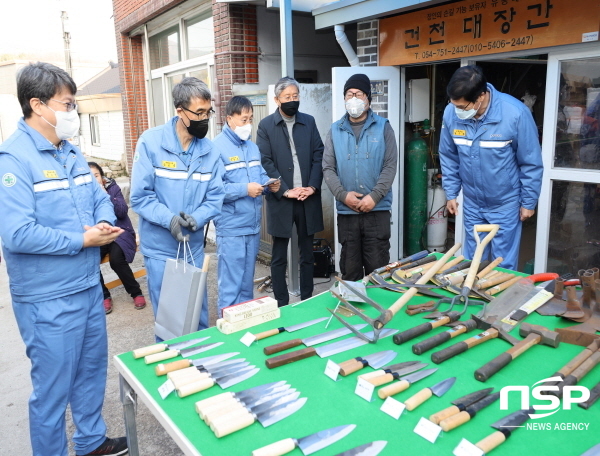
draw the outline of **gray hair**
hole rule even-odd
[[[53,97],[64,89],[70,91],[71,95],[75,95],[77,91],[76,84],[66,71],[52,64],[41,62],[32,63],[24,67],[18,72],[17,79],[17,95],[24,117],[30,118],[33,112],[30,103],[31,98],[37,98],[45,104]]]
[[[195,98],[210,102],[212,98],[210,91],[206,83],[194,77],[184,77],[182,81],[174,86],[172,90],[172,96],[175,109],[181,107],[186,109],[189,107],[191,100]]]
[[[283,77],[276,83],[274,91],[276,97],[279,97],[282,92],[288,87],[293,85],[294,87],[295,85],[299,92],[299,90],[300,90],[298,82],[293,78],[289,77]]]

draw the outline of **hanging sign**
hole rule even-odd
[[[458,2],[383,19],[379,23],[379,64],[383,66],[412,64],[424,62],[456,59],[472,56],[485,55],[585,42],[594,37],[597,42],[600,25],[600,0],[574,1],[570,0],[464,0]]]

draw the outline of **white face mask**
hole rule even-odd
[[[235,127],[234,131],[241,140],[244,141],[248,140],[250,138],[252,131],[252,124],[248,123],[248,124],[241,126],[235,126]]]
[[[349,100],[345,102],[345,107],[350,117],[354,118],[358,118],[364,113],[365,109],[365,103],[363,100],[356,97],[354,97]]]
[[[478,108],[473,107],[472,109],[468,110],[463,110],[459,108],[455,107],[455,112],[458,118],[462,120],[468,120],[474,117],[481,106],[481,101]]]
[[[43,117],[42,117],[47,123],[55,128],[55,133],[60,140],[65,140],[77,136],[80,126],[80,119],[76,108],[69,112],[63,111],[55,111],[45,105],[55,113],[56,121],[56,125],[54,126]]]

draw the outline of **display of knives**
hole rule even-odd
[[[376,456],[380,454],[388,443],[387,441],[376,441],[361,445],[352,449],[345,451],[334,456]]]
[[[442,429],[447,432],[467,422],[477,414],[481,410],[498,400],[500,396],[500,392],[492,393],[484,397],[465,408],[465,410],[460,412],[441,421],[439,424]]]
[[[249,411],[245,409],[235,413],[226,415],[211,423],[210,428],[218,438],[225,436],[249,426],[257,421],[265,428],[291,415],[300,409],[306,402],[308,398],[300,398],[286,403],[277,405],[269,409],[256,413]]]
[[[272,345],[264,348],[263,351],[265,355],[269,355],[283,351],[303,344],[307,347],[313,346],[325,342],[338,338],[351,333],[351,329],[347,327],[343,327],[303,339],[296,339]],[[356,324],[351,326],[358,331],[364,328],[368,324]]]
[[[457,414],[466,409],[466,408],[484,397],[488,396],[493,390],[493,388],[484,388],[486,389],[479,390],[461,397],[451,402],[453,405],[430,416],[429,420],[435,424],[439,424],[443,420],[449,417]]]
[[[262,332],[254,335],[257,341],[266,338],[279,334],[285,331],[288,332],[292,332],[314,325],[319,323],[328,319],[327,317],[320,318],[297,324],[290,326],[285,327],[281,327],[274,329]]]
[[[158,364],[155,368],[155,372],[157,376],[162,376],[174,371],[192,367],[201,367],[223,361],[239,354],[239,352],[231,352],[224,354],[216,355],[192,360],[188,359],[180,360],[165,364]]]
[[[201,415],[203,419],[202,413],[206,410],[206,408],[230,399],[233,399],[241,401],[245,400],[249,400],[255,397],[259,397],[274,389],[287,385],[286,381],[278,381],[254,387],[237,392],[224,392],[196,402],[195,407],[196,411]]]
[[[405,401],[404,402],[407,410],[410,411],[414,410],[417,407],[422,404],[434,395],[438,397],[442,397],[454,384],[456,381],[456,377],[451,377],[435,384],[435,385],[423,389]]]
[[[167,350],[177,350],[189,347],[196,344],[207,340],[210,336],[207,337],[197,338],[175,343],[160,343],[149,346],[136,349],[132,352],[134,358],[136,359]]]
[[[196,354],[204,352],[217,347],[223,344],[223,342],[217,342],[213,343],[195,346],[187,348],[177,349],[170,349],[166,351],[146,356],[144,359],[146,364],[150,364],[169,359],[173,358],[179,355],[185,358],[192,356]]]
[[[345,376],[358,371],[367,366],[371,367],[374,369],[378,369],[392,361],[397,355],[396,351],[390,350],[379,352],[362,357],[358,357],[337,364],[340,366],[340,375]]]
[[[306,456],[322,449],[338,441],[343,438],[356,428],[356,425],[352,424],[337,427],[321,431],[299,439],[288,438],[263,447],[253,451],[251,456],[281,456],[292,451],[297,447]]]
[[[193,368],[176,371],[167,374],[168,379],[171,380],[176,389],[177,389],[186,384],[201,380],[210,374],[214,375],[241,369],[248,366],[250,364],[242,358],[240,359],[229,360],[221,363],[217,363],[207,366],[193,367]]]
[[[214,375],[209,372],[207,377],[197,381],[183,385],[183,386],[176,390],[179,397],[185,397],[198,392],[203,391],[217,384],[223,389],[227,388],[243,381],[251,377],[257,373],[260,369],[252,366],[243,367],[242,369],[232,374],[231,371],[222,372]]]
[[[527,410],[519,410],[514,412],[491,425],[492,429],[493,428],[498,430],[475,444],[479,448],[486,454],[488,453],[501,444],[517,429],[530,418],[530,414],[535,413],[535,409],[531,408]]]
[[[430,368],[409,374],[399,378],[399,381],[391,384],[380,389],[378,393],[379,398],[384,399],[399,393],[407,389],[411,384],[427,377],[435,373],[439,368]]]
[[[371,373],[359,376],[359,377],[372,383],[376,386],[380,386],[384,384],[389,383],[396,379],[400,378],[400,376],[414,372],[427,366],[429,364],[418,361],[409,361],[386,366],[380,370],[375,371]]]
[[[369,343],[368,341],[355,335],[353,337],[325,345],[321,347],[317,348],[310,347],[285,354],[276,356],[266,360],[266,366],[270,369],[298,361],[303,359],[317,355],[322,358],[334,355]],[[389,337],[398,332],[398,329],[387,328],[380,331],[379,339]],[[371,339],[374,337],[374,332],[372,331],[364,334],[366,338]]]

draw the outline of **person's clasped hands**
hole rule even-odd
[[[283,196],[287,198],[294,199],[298,199],[296,200],[302,201],[306,200],[309,196],[313,195],[316,191],[313,187],[295,187],[297,188],[290,189],[284,192]]]
[[[123,232],[123,229],[112,225],[106,222],[100,222],[93,226],[85,225],[84,228],[85,232],[83,234],[84,239],[83,243],[83,247],[97,247],[111,243]]]
[[[170,231],[173,238],[179,242],[187,242],[189,239],[189,235],[183,235],[181,227],[187,228],[189,230],[194,232],[198,230],[198,225],[196,220],[190,215],[182,211],[181,211],[179,216],[173,216],[170,223]]]

